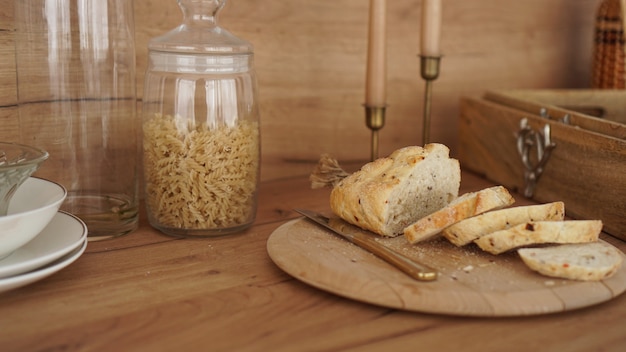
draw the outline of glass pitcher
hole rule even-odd
[[[15,0],[17,83],[20,138],[24,144],[39,147],[49,152],[49,159],[34,175],[60,183],[68,190],[68,195],[61,209],[76,215],[87,224],[89,241],[115,237],[129,233],[138,227],[138,183],[139,145],[137,140],[140,124],[137,115],[133,2],[126,0],[94,0],[90,1],[72,0]]]

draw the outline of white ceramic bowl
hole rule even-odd
[[[29,177],[16,191],[12,199],[9,204],[8,211],[6,216],[0,216],[0,259],[7,256],[37,236],[47,225],[58,211],[67,194],[66,189],[59,184],[39,178],[33,177]]]

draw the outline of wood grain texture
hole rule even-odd
[[[387,351],[419,348],[428,351],[525,351],[532,350],[571,351],[589,350],[620,351],[626,347],[623,322],[626,318],[626,295],[622,295],[606,303],[570,312],[528,317],[504,317],[496,319],[445,316],[402,311],[363,303],[325,292],[300,282],[279,269],[271,260],[266,250],[267,239],[279,226],[300,216],[291,209],[299,207],[328,213],[329,190],[311,190],[306,176],[262,182],[258,218],[253,227],[238,235],[205,239],[177,239],[164,236],[148,226],[143,215],[139,231],[115,240],[90,243],[85,254],[69,267],[50,277],[28,286],[0,294],[0,343],[3,351],[205,350],[220,351],[285,351],[303,350],[330,351]],[[461,190],[465,192],[487,187],[492,184],[475,175],[463,172]],[[604,239],[625,251],[626,244],[603,234]],[[529,204],[529,200],[519,197],[518,204]]]
[[[580,90],[516,90],[497,92],[488,92],[483,96],[487,100],[492,101],[536,115],[540,115],[542,109],[545,109],[546,118],[557,121],[563,121],[567,117],[570,124],[587,130],[596,132],[620,139],[626,139],[626,98],[626,90],[592,90],[582,89]]]
[[[302,218],[283,225],[273,232],[268,241],[268,253],[275,263],[292,276],[315,287],[353,299],[392,308],[419,312],[465,316],[499,317],[506,316],[524,316],[560,312],[598,304],[618,296],[626,290],[626,268],[622,268],[615,276],[606,280],[594,282],[584,282],[550,278],[531,271],[522,261],[514,251],[497,255],[487,254],[473,245],[457,247],[441,237],[412,246],[404,237],[379,239],[372,235],[380,243],[419,262],[424,263],[439,271],[439,279],[432,282],[418,282],[366,251],[334,235],[329,231]]]
[[[230,0],[222,11],[220,22],[224,27],[254,44],[259,83],[262,126],[262,180],[308,174],[321,153],[330,153],[345,163],[353,161],[364,162],[370,157],[370,132],[365,125],[364,99],[368,1],[359,0],[315,1],[302,0],[280,1]],[[434,82],[431,139],[449,145],[454,155],[458,152],[459,97],[481,93],[489,89],[512,88],[578,88],[590,86],[594,13],[601,0],[529,0],[522,2],[486,0],[446,0],[443,10],[442,47],[443,55],[441,76]],[[388,106],[385,126],[380,132],[380,155],[387,155],[402,146],[421,144],[421,118],[425,82],[419,76],[419,55],[420,0],[388,1]],[[180,12],[174,0],[135,0],[138,93],[141,99],[148,40],[173,28],[182,20]],[[0,129],[0,139],[14,138],[17,125],[13,109],[16,99],[12,36],[13,32],[12,0],[0,0],[0,120],[11,120],[7,127]]]
[[[539,132],[547,122],[551,127],[551,139],[557,146],[553,151],[534,192],[533,199],[541,202],[564,201],[567,215],[579,219],[603,219],[605,231],[624,239],[626,220],[623,215],[626,211],[626,183],[623,176],[626,172],[626,141],[556,122],[549,123],[544,118],[516,109],[481,99],[465,98],[461,101],[462,111],[460,126],[461,131],[459,139],[461,166],[473,170],[511,189],[521,191],[525,188],[524,175],[524,168],[517,150],[516,137],[521,119],[528,118],[529,126],[534,130]]]

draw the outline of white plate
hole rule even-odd
[[[19,248],[0,262],[0,278],[4,278],[27,272],[46,265],[59,258],[80,246],[85,240],[87,236],[87,227],[81,220],[71,214],[59,211],[41,233],[32,240],[23,246]]]
[[[81,256],[87,247],[87,239],[84,239],[81,246],[70,253],[42,268],[23,274],[0,279],[0,293],[24,286],[45,278],[57,272],[71,264]]]

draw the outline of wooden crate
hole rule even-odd
[[[533,190],[526,196],[540,202],[565,201],[567,215],[576,219],[602,219],[604,224],[604,231],[626,241],[626,91],[582,90],[517,90],[500,92],[488,92],[481,98],[463,97],[460,103],[461,111],[459,131],[459,158],[463,167],[484,175],[488,178],[522,194],[527,190],[528,182],[525,175],[527,168],[522,161],[518,144],[520,135],[528,134],[528,128],[540,139],[534,142],[543,141],[542,136],[548,135],[544,129],[549,128],[550,142],[556,145],[551,150]],[[536,144],[529,148],[528,166],[535,167],[539,165]],[[526,133],[522,127],[522,121],[526,121]]]

